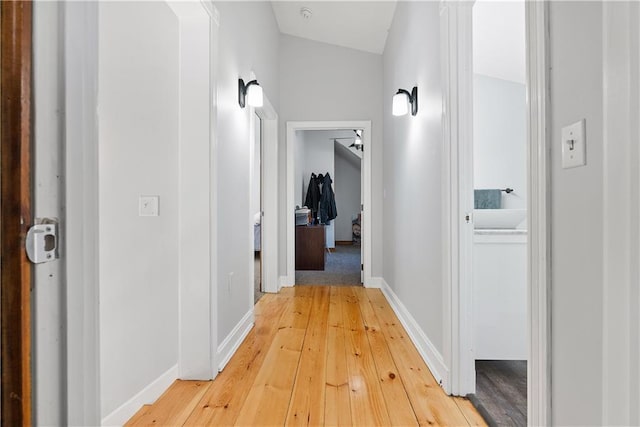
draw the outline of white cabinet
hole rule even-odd
[[[527,236],[525,230],[476,230],[474,237],[473,268],[474,328],[474,348],[475,360],[527,360]]]

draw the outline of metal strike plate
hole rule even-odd
[[[56,223],[49,223],[45,224],[37,224],[33,226],[28,230],[26,238],[26,250],[29,260],[33,263],[38,264],[52,261],[58,258],[57,248],[58,242],[57,231],[58,227]]]

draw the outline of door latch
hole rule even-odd
[[[28,258],[32,263],[36,264],[48,262],[52,261],[58,258],[58,239],[57,234],[58,226],[55,221],[45,220],[51,223],[35,224],[27,231],[26,242],[26,250]]]

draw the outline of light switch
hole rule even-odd
[[[586,142],[585,119],[580,120],[580,121],[566,127],[562,128],[562,166],[564,169],[577,167],[586,165]]]
[[[159,196],[140,196],[139,201],[139,216],[159,216]]]

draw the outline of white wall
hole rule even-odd
[[[525,84],[474,74],[474,141],[474,188],[479,189],[511,188],[515,191],[509,194],[502,192],[502,207],[510,209],[526,209],[527,194],[526,125],[526,89]]]
[[[504,80],[512,81],[524,84],[526,75],[525,56],[525,2],[521,0],[500,1],[490,0],[478,0],[473,5],[473,62],[474,72]]]
[[[286,121],[317,121],[372,120],[372,125],[372,223],[372,276],[382,275],[382,113],[383,93],[378,89],[382,87],[382,57],[378,55],[302,39],[290,36],[282,35],[280,39],[280,117],[281,121],[280,134],[280,165],[286,165],[285,132]],[[280,274],[284,276],[286,269],[286,194],[280,192],[280,201],[280,231],[279,244]],[[286,176],[286,167],[280,167],[279,188],[285,188]]]
[[[603,129],[604,162],[603,166],[604,180],[604,233],[603,356],[603,425],[640,425],[640,301],[640,229],[637,219],[640,206],[640,150],[638,143],[640,136],[640,40],[640,6],[635,2],[605,2],[603,6],[603,76],[604,118]]]
[[[178,19],[165,2],[153,3],[104,3],[100,4],[99,87],[100,99],[99,103],[100,235],[100,255],[101,393],[103,417],[111,413],[123,403],[178,363],[178,162],[178,39]],[[159,195],[160,216],[156,217],[138,217],[138,199],[140,195]]]
[[[550,2],[550,74],[552,186],[551,192],[552,256],[551,264],[552,334],[552,417],[554,425],[579,425],[598,424],[602,418],[602,361],[603,229],[603,135],[602,4],[595,2]],[[587,141],[587,167],[566,170],[561,168],[561,128],[582,118],[586,119]]]
[[[552,249],[552,416],[554,425],[638,425],[640,421],[640,363],[638,307],[640,303],[638,276],[640,235],[637,224],[640,155],[638,151],[639,71],[640,48],[639,43],[640,9],[636,3],[551,2],[550,7],[550,66],[552,187],[551,191]],[[582,118],[586,119],[587,166],[575,169],[561,169],[561,128]]]
[[[237,103],[238,79],[250,80],[252,71],[277,112],[279,104],[278,55],[279,32],[272,9],[268,2],[215,2],[220,14],[218,82],[218,175],[218,270],[217,274],[218,290],[218,345],[231,333],[233,329],[253,307],[253,278],[249,273],[253,257],[253,235],[250,193],[251,149],[251,108],[241,109]]]
[[[295,134],[296,139],[294,156],[295,168],[294,177],[295,181],[294,186],[294,202],[296,206],[304,206],[308,184],[308,177],[305,177],[303,169],[304,167],[306,156],[306,144],[303,143],[304,137],[304,131],[296,131]]]
[[[335,221],[335,237],[337,241],[352,241],[352,216],[357,215],[360,211],[361,195],[361,159],[352,153],[340,143],[334,144],[335,154],[335,167],[334,188],[338,213],[339,214]]]
[[[440,37],[439,6],[438,2],[399,2],[384,52],[384,79],[383,92],[384,120],[384,174],[383,250],[383,277],[441,354],[443,350],[442,230],[441,198],[442,190],[442,96],[440,62]],[[417,116],[395,117],[391,115],[391,98],[398,88],[411,89],[414,85],[418,85],[419,109]]]

